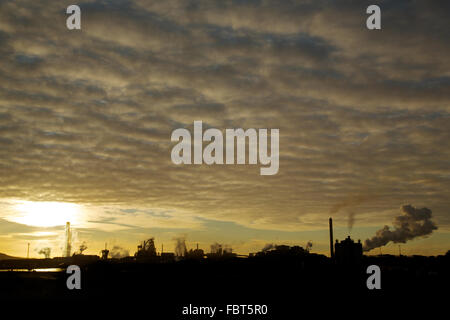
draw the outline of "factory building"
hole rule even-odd
[[[141,245],[138,246],[138,250],[135,254],[135,258],[138,259],[154,259],[157,257],[156,246],[155,248],[154,238],[149,238],[151,239],[145,240],[143,241]]]
[[[330,251],[330,257],[340,264],[345,264],[349,265],[358,264],[361,262],[363,254],[362,244],[359,239],[358,242],[354,242],[349,236],[344,240],[339,242],[337,238],[333,248],[333,240],[334,242],[333,233],[333,226],[332,219],[330,216],[329,221],[329,229]]]
[[[344,240],[340,241],[336,240],[334,251],[334,254],[337,262],[341,264],[359,264],[361,261],[363,252],[362,247],[361,241],[355,242],[349,236]]]
[[[109,250],[107,249],[107,245],[105,242],[105,249],[101,251],[102,256],[101,257],[102,260],[107,260],[108,258]]]

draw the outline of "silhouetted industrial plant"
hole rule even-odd
[[[162,243],[158,251],[154,237],[149,237],[138,244],[136,252],[130,256],[128,251],[115,244],[110,250],[107,243],[99,255],[86,255],[87,245],[83,240],[73,254],[72,230],[69,222],[66,224],[63,257],[50,258],[51,248],[43,248],[39,253],[44,255],[44,259],[6,258],[0,260],[0,270],[8,270],[20,272],[0,272],[0,280],[3,287],[0,298],[9,299],[31,298],[39,293],[40,288],[46,288],[48,298],[71,299],[76,295],[77,299],[111,299],[118,296],[125,299],[140,300],[148,296],[148,288],[158,288],[151,297],[159,301],[165,296],[169,296],[178,301],[184,301],[185,297],[195,291],[199,297],[207,298],[210,291],[216,296],[226,300],[226,292],[233,292],[233,297],[246,297],[250,296],[262,299],[269,297],[275,302],[278,298],[277,293],[282,292],[286,287],[301,288],[312,295],[321,296],[323,287],[329,292],[349,292],[359,294],[367,293],[366,281],[367,277],[366,268],[371,265],[377,265],[382,269],[383,292],[397,292],[398,288],[410,292],[417,290],[434,289],[448,283],[448,272],[450,265],[450,254],[433,257],[394,255],[364,256],[361,241],[353,241],[349,236],[341,241],[333,238],[333,221],[330,217],[329,225],[330,257],[312,252],[313,243],[309,240],[304,247],[279,244],[268,244],[259,251],[248,255],[235,254],[230,246],[214,242],[206,253],[197,243],[194,248],[187,248],[185,237],[174,238],[174,251],[167,251]],[[83,274],[83,289],[78,294],[67,290],[65,284],[66,275],[63,271],[70,265],[80,266]],[[200,279],[208,279],[204,287],[199,287]],[[246,284],[237,289],[237,284]],[[22,285],[17,287],[18,278]]]

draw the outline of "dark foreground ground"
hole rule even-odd
[[[313,311],[319,314],[334,313],[354,318],[357,308],[363,308],[370,313],[390,308],[410,308],[428,307],[429,303],[438,303],[434,298],[449,299],[449,258],[444,256],[439,260],[419,259],[365,258],[360,265],[348,266],[337,265],[326,259],[318,257],[315,261],[292,259],[259,260],[255,259],[235,259],[211,261],[181,261],[172,263],[112,262],[99,261],[81,266],[82,290],[68,290],[66,284],[67,274],[63,272],[0,272],[0,299],[6,305],[28,306],[35,304],[52,311],[56,307],[66,310],[79,310],[89,306],[101,313],[112,314],[119,311],[144,313],[148,319],[208,319],[210,316],[182,315],[183,306],[215,306],[224,312],[217,312],[214,319],[310,319],[304,315],[306,310]],[[267,315],[226,315],[226,304],[249,305],[268,305]],[[369,290],[366,285],[366,267],[376,263],[381,269],[381,290]]]

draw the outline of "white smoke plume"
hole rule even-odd
[[[217,243],[213,243],[210,247],[211,249],[211,253],[222,253],[222,245],[216,242]]]
[[[262,252],[264,252],[277,248],[275,247],[277,246],[272,243],[268,243],[270,244],[266,244],[262,250]]]
[[[226,253],[232,253],[233,251],[232,246],[230,245],[224,245],[223,248],[223,252]]]
[[[178,256],[185,256],[187,251],[186,245],[186,241],[185,237],[177,237],[179,238],[174,238],[175,242],[175,255]]]
[[[349,233],[351,233],[355,220],[355,212],[353,211],[349,211],[347,224]]]
[[[67,242],[66,235],[65,226],[64,229],[59,234],[57,239],[58,245],[58,249],[61,250],[61,255],[65,257],[66,251],[66,246]],[[79,237],[78,230],[71,225],[71,248],[76,248],[82,244]],[[70,253],[73,254],[73,252]]]
[[[227,253],[232,253],[233,251],[232,247],[229,245],[223,245],[219,243],[215,242],[210,247],[211,249],[211,253],[221,255]]]
[[[373,191],[367,194],[362,194],[349,196],[343,199],[331,207],[329,212],[331,216],[346,208],[348,209],[348,216],[347,223],[349,234],[352,230],[353,226],[355,222],[355,217],[356,213],[352,210],[356,207],[368,201],[372,201],[378,197],[373,195]]]
[[[81,244],[79,248],[80,254],[82,254],[87,248],[86,242],[82,241],[84,242]]]
[[[110,256],[113,258],[118,259],[126,257],[130,256],[129,255],[129,251],[117,245],[113,247],[110,252]]]
[[[43,248],[37,253],[39,254],[43,254],[45,257],[45,259],[49,259],[51,254],[51,248],[49,247],[45,247],[47,248]]]
[[[427,208],[418,209],[410,205],[405,205],[401,207],[402,215],[395,217],[393,223],[394,229],[392,230],[387,226],[385,226],[376,232],[375,236],[365,241],[363,248],[364,251],[369,251],[375,248],[383,246],[390,242],[399,243],[404,243],[414,238],[431,234],[437,227],[431,219],[432,211]]]

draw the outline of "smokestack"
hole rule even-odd
[[[66,257],[70,257],[71,255],[71,238],[72,238],[70,226],[70,222],[67,222],[66,225],[66,240],[65,255]]]
[[[333,230],[332,219],[330,216],[329,221],[329,225],[330,241],[330,255],[332,259],[334,257],[333,240]]]

